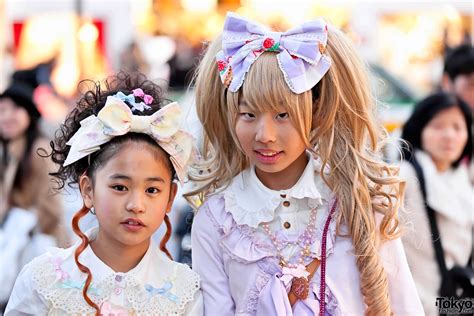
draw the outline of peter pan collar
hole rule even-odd
[[[146,280],[149,267],[155,264],[155,266],[160,266],[166,264],[162,257],[165,255],[157,251],[152,239],[148,248],[145,254],[136,266],[127,272],[116,272],[106,264],[99,258],[97,256],[89,245],[83,252],[80,257],[80,261],[83,261],[88,266],[93,267],[93,278],[99,282],[111,275],[115,275],[123,277],[128,276],[132,276],[137,279],[140,283],[144,283]],[[86,234],[90,240],[94,240],[97,236],[98,231],[98,227],[94,227],[87,231]],[[154,263],[151,261],[156,261],[157,258],[159,262]]]
[[[255,165],[248,168],[235,177],[230,186],[222,192],[225,200],[225,207],[227,212],[231,213],[235,221],[239,225],[246,225],[256,228],[260,223],[272,221],[276,211],[282,200],[281,195],[286,195],[286,199],[307,199],[309,208],[315,208],[322,204],[330,198],[331,191],[323,181],[320,176],[320,172],[322,165],[321,160],[313,158],[308,152],[309,160],[301,176],[295,185],[289,189],[285,190],[272,190],[266,187],[258,178],[255,172]],[[324,172],[327,173],[329,170],[325,168]]]

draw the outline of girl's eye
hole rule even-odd
[[[148,188],[146,190],[147,193],[155,194],[161,192],[158,188],[152,187]]]
[[[255,118],[255,115],[251,113],[245,112],[241,113],[240,112],[240,117],[241,115],[244,119],[248,120],[251,120]]]
[[[288,119],[289,117],[289,113],[285,112],[283,113],[279,113],[277,116],[278,119]]]
[[[122,192],[127,190],[127,188],[125,186],[121,185],[115,185],[111,187],[114,189],[114,190]]]

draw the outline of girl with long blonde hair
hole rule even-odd
[[[309,22],[283,33],[277,32],[232,13],[228,13],[222,35],[210,45],[199,67],[196,82],[196,103],[198,116],[204,127],[202,161],[190,175],[197,187],[187,194],[190,200],[202,202],[194,221],[192,231],[193,268],[201,275],[205,315],[334,315],[419,315],[423,313],[399,237],[397,213],[403,194],[403,183],[396,175],[398,170],[382,161],[381,151],[384,133],[376,123],[374,101],[369,91],[366,70],[350,42],[342,32],[319,20]]]

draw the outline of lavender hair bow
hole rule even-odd
[[[222,81],[232,92],[236,92],[242,85],[246,74],[255,60],[265,51],[271,51],[278,52],[277,57],[280,68],[289,87],[293,92],[298,94],[309,90],[317,84],[328,70],[332,62],[324,53],[327,42],[327,24],[320,19],[304,23],[286,32],[273,32],[265,26],[249,20],[234,13],[228,12],[226,17],[222,39],[222,50],[216,56],[218,67]]]

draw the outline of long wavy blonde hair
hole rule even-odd
[[[195,81],[197,113],[204,127],[204,137],[202,149],[203,161],[191,171],[190,177],[197,185],[196,189],[186,194],[188,198],[198,195],[203,199],[211,192],[227,187],[234,177],[248,167],[249,163],[234,133],[239,101],[244,97],[247,103],[258,110],[282,108],[289,113],[292,122],[306,142],[309,149],[323,161],[323,167],[330,165],[330,172],[327,177],[321,172],[324,180],[337,197],[339,208],[337,223],[346,225],[352,240],[361,282],[361,289],[367,308],[366,315],[391,315],[387,278],[377,252],[380,242],[398,237],[399,227],[397,213],[403,197],[404,183],[397,177],[398,169],[385,163],[382,159],[382,150],[387,133],[378,125],[375,116],[375,101],[370,92],[366,67],[357,55],[351,41],[340,31],[330,26],[326,53],[333,61],[328,72],[313,90],[297,95],[290,91],[278,66],[275,52],[265,52],[254,63],[247,74],[242,88],[235,94],[224,88],[218,73],[215,56],[222,46],[219,37],[209,47],[200,64]],[[376,222],[375,213],[379,213],[381,219]]]

